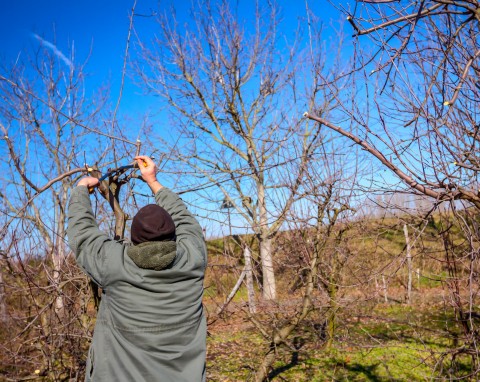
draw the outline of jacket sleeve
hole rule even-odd
[[[176,194],[167,188],[162,188],[156,193],[155,198],[157,204],[162,207],[172,216],[176,229],[177,242],[186,241],[191,245],[195,246],[202,253],[204,265],[206,266],[206,248],[202,228],[194,216],[189,212],[181,198]]]
[[[96,283],[102,287],[108,282],[107,277],[107,271],[108,257],[115,257],[116,252],[123,251],[123,245],[111,239],[104,233],[99,228],[94,216],[87,187],[85,186],[77,186],[72,191],[68,211],[68,224],[67,229],[68,243],[75,255],[77,263]]]

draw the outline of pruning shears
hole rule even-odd
[[[106,179],[114,174],[123,170],[129,169],[132,168],[138,168],[138,163],[133,163],[135,164],[126,165],[119,167],[111,171],[110,171],[103,175],[99,178],[99,182],[100,182]],[[147,164],[145,162],[144,164],[145,168]]]
[[[121,166],[110,171],[101,176],[98,180],[101,182],[106,179],[115,174],[116,173],[129,169],[134,168],[139,168],[139,166],[137,162],[135,162],[135,163],[127,165]],[[94,193],[94,188],[92,187],[88,189],[90,194]],[[143,162],[144,167],[146,167],[149,165],[145,162]],[[89,172],[93,170],[93,169],[89,167],[87,171]]]

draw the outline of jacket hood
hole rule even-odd
[[[177,245],[175,241],[153,241],[127,247],[127,254],[139,268],[155,270],[161,270],[167,268],[172,263],[175,258],[176,254]]]

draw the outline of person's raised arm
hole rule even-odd
[[[177,241],[184,239],[194,240],[203,244],[204,242],[203,232],[195,217],[189,212],[184,203],[176,194],[162,185],[157,179],[156,173],[157,169],[155,164],[152,159],[146,156],[138,156],[133,159],[137,160],[143,179],[150,188],[155,196],[156,202],[170,214],[175,223],[176,229]]]
[[[96,283],[102,286],[106,283],[106,256],[114,246],[121,246],[121,244],[112,240],[104,233],[99,228],[92,209],[89,193],[89,189],[98,186],[99,180],[93,177],[84,177],[78,182],[77,186],[72,190],[68,210],[68,224],[67,228],[68,244],[76,256],[77,262]]]
[[[138,156],[134,158],[137,162],[142,175],[143,180],[145,181],[152,191],[154,195],[164,187],[158,181],[156,176],[157,168],[155,164],[151,158],[147,156]]]

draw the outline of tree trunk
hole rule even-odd
[[[276,356],[275,349],[276,348],[272,346],[268,352],[264,357],[261,364],[256,373],[255,378],[255,382],[264,382],[267,378],[269,369],[275,360]]]
[[[406,224],[404,224],[404,228],[403,226],[405,236],[406,246],[406,256],[408,271],[407,295],[406,298],[407,304],[411,304],[412,283],[413,273],[413,269],[410,242],[408,232],[408,228]]]
[[[262,272],[263,278],[262,282],[263,290],[263,298],[266,300],[276,300],[276,287],[271,247],[272,241],[270,235],[268,223],[267,211],[265,197],[265,188],[261,180],[257,185],[258,196],[260,232],[259,237],[259,247],[262,266]]]
[[[245,246],[244,250],[245,268],[246,284],[248,296],[249,306],[249,310],[251,314],[256,313],[256,309],[255,294],[254,288],[252,268],[251,257],[251,252],[248,246]]]
[[[60,287],[61,281],[61,267],[63,260],[63,255],[62,251],[58,251],[58,253],[52,252],[53,268],[53,273],[52,282],[57,294],[54,305],[56,314],[62,315],[64,310],[64,302],[63,297],[61,293]]]
[[[271,250],[271,238],[262,238],[260,241],[260,253],[262,265],[263,283],[263,298],[266,300],[276,300],[276,287],[274,271],[273,266],[273,262]]]
[[[327,325],[326,329],[327,333],[327,341],[325,345],[326,348],[329,349],[332,347],[336,330],[336,314],[338,309],[337,296],[338,287],[331,282],[328,287],[328,293],[330,301],[329,303],[330,307],[327,316],[326,321],[327,319]]]
[[[222,314],[225,309],[233,298],[239,289],[245,277],[246,273],[244,268],[241,273],[235,285],[228,296],[227,297],[224,303],[217,311],[217,315],[218,315]]]
[[[56,207],[57,222],[57,234],[53,239],[52,245],[53,245],[52,251],[53,275],[52,281],[57,295],[54,306],[56,314],[62,316],[64,312],[64,299],[63,294],[60,288],[62,275],[61,272],[64,260],[66,255],[65,246],[63,239],[66,235],[65,230],[65,225],[66,219],[65,210],[59,207]],[[67,186],[64,181],[62,185],[62,190],[61,199],[65,206],[67,203]]]
[[[327,337],[326,348],[329,349],[333,344],[335,334],[336,330],[336,321],[338,309],[338,284],[340,277],[339,272],[340,266],[338,257],[334,249],[334,253],[332,255],[332,265],[327,288],[327,292],[329,297],[329,302],[330,308],[326,318],[327,322],[327,326],[326,329],[327,333]]]

